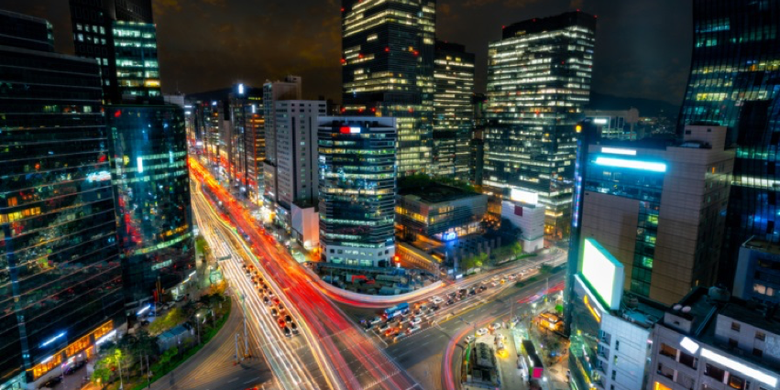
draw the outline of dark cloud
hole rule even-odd
[[[218,0],[153,0],[157,27],[163,87],[166,92],[178,90],[188,93],[221,88],[240,81],[257,87],[267,79],[279,79],[288,73],[303,76],[305,97],[314,98],[320,95],[340,100],[340,2],[336,0],[266,0],[260,1]],[[598,15],[597,46],[592,89],[619,96],[659,99],[678,105],[682,99],[689,70],[691,46],[691,2],[676,0],[438,0],[438,38],[465,44],[477,57],[477,89],[484,90],[485,85],[488,42],[500,38],[501,26],[529,18],[547,16],[576,9]],[[40,0],[33,3],[27,0],[5,0],[2,8],[47,18],[54,24],[57,50],[68,53],[73,51],[67,0]]]

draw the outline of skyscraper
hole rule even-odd
[[[473,127],[473,108],[471,100],[474,89],[474,55],[465,51],[465,47],[460,44],[438,41],[436,45],[434,74],[435,82],[434,107],[433,152],[434,174],[448,177],[465,181],[469,172],[469,144]]]
[[[111,183],[108,137],[101,107],[102,92],[99,66],[95,61],[54,53],[50,24],[45,20],[0,10],[0,73],[4,82],[0,99],[0,195],[0,389],[36,388],[52,376],[59,376],[69,365],[93,356],[96,342],[124,322],[121,264],[117,247],[114,201]]]
[[[394,230],[396,179],[395,162],[396,118],[356,117],[318,117],[318,124],[320,241],[322,249],[322,260],[340,264],[367,266],[390,266],[395,253]]]
[[[124,268],[123,277],[126,289],[128,304],[139,302],[161,293],[160,288],[175,295],[181,294],[180,285],[194,270],[194,252],[186,140],[183,109],[173,105],[111,105],[106,107],[106,113],[111,119],[109,123],[109,139],[113,154],[111,171],[115,185],[120,245],[124,258]]]
[[[413,0],[401,2],[378,0],[342,0],[342,53],[343,113],[349,115],[360,115],[391,116],[397,118],[398,136],[397,164],[399,176],[430,171],[433,115],[435,36],[435,10],[436,4],[434,0]]]
[[[296,202],[307,202],[312,205],[316,202],[318,195],[318,164],[317,141],[318,125],[317,118],[326,114],[326,101],[292,100],[282,100],[275,103],[275,118],[274,122],[275,130],[277,188],[276,206],[275,211],[278,222],[291,234],[292,220],[292,205]]]
[[[568,228],[572,189],[573,163],[576,146],[573,131],[575,123],[582,117],[582,107],[588,103],[595,41],[596,20],[594,16],[579,12],[568,12],[556,16],[519,22],[503,28],[502,39],[491,43],[489,49],[486,117],[484,170],[483,182],[487,191],[497,196],[507,195],[512,189],[537,196],[540,204],[546,207],[546,233],[564,237]]]
[[[249,87],[239,83],[233,89],[229,96],[231,126],[233,135],[231,140],[233,153],[231,157],[231,164],[236,180],[240,185],[241,193],[254,203],[259,203],[262,196],[263,179],[262,172],[262,162],[265,158],[265,145],[264,122],[262,96],[262,89]]]
[[[282,81],[267,81],[263,87],[263,109],[265,121],[265,137],[266,141],[265,146],[265,159],[263,164],[264,186],[264,199],[268,204],[275,205],[278,199],[277,178],[277,156],[276,131],[275,122],[276,118],[275,111],[277,101],[288,100],[298,100],[302,98],[302,81],[300,77],[289,75]]]
[[[133,51],[149,53],[154,50],[154,59],[156,63],[156,42],[154,48],[142,45],[139,50],[133,49],[134,45],[127,45],[121,44],[117,46],[114,40],[116,36],[113,30],[117,26],[116,22],[132,22],[141,25],[146,25],[145,30],[154,29],[151,0],[69,0],[74,41],[75,55],[82,57],[95,58],[101,66],[102,82],[105,102],[118,103],[122,100],[123,91],[120,86],[118,72],[125,74],[139,70],[137,65],[126,64],[117,68],[117,61],[120,57],[125,61],[139,61],[137,57],[126,55]],[[150,80],[156,80],[159,88],[159,76],[148,76],[145,73],[144,78]],[[133,36],[122,35],[118,36],[125,42]],[[138,41],[149,42],[147,37],[135,37],[144,39]],[[128,26],[124,23],[120,23],[121,30]],[[126,54],[117,53],[117,47]],[[149,61],[149,58],[142,58],[141,61]],[[143,72],[153,72],[149,69]]]
[[[740,246],[751,235],[769,242],[780,242],[780,193],[776,190],[780,178],[779,159],[774,151],[780,146],[780,129],[776,120],[780,112],[780,42],[777,30],[780,26],[780,0],[734,2],[730,1],[694,0],[694,42],[691,71],[678,125],[678,132],[682,134],[685,125],[703,122],[726,126],[728,130],[727,146],[737,147],[733,181],[729,200],[726,236],[721,264],[721,283],[731,285]]]
[[[187,149],[183,107],[164,104],[158,67],[156,33],[150,0],[106,0],[102,1],[72,0],[70,5],[76,55],[96,59],[102,68],[103,93],[109,138],[108,147],[112,165],[111,174],[114,185],[119,234],[120,254],[122,258],[126,305],[134,306],[152,298],[161,299],[163,291],[176,294],[188,278],[187,271],[195,266],[187,162]]]

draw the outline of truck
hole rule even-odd
[[[409,306],[407,302],[403,302],[392,307],[385,309],[384,314],[389,317],[391,317],[395,315],[395,313],[398,313],[409,310]]]

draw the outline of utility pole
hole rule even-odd
[[[152,373],[150,369],[148,357],[148,353],[146,356],[147,375],[147,388],[151,388],[151,383],[150,379],[152,375]]]
[[[243,320],[244,346],[244,356],[251,356],[249,352],[248,340],[247,333],[247,323],[246,318],[247,314],[245,306],[245,297],[242,292],[241,299],[243,314]]]
[[[235,335],[235,354],[234,365],[238,364],[239,360],[238,356],[239,356],[238,338],[239,334],[237,332]]]

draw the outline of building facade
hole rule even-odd
[[[434,78],[435,34],[435,0],[413,0],[401,2],[378,0],[342,0],[342,67],[343,101],[342,113],[346,115],[369,115],[398,118],[397,161],[399,176],[431,171],[431,141],[433,125],[435,83]]]
[[[326,101],[290,100],[276,101],[274,127],[275,125],[276,163],[276,221],[286,229],[288,233],[292,233],[292,212],[293,204],[297,202],[299,207],[307,203],[313,209],[318,197],[318,164],[317,143],[318,125],[317,118],[326,114]]]
[[[733,295],[738,298],[770,304],[780,304],[780,245],[754,238],[744,242],[740,249],[737,269],[734,278]]]
[[[626,267],[625,290],[667,304],[675,302],[687,294],[692,287],[699,285],[713,285],[716,280],[720,245],[723,237],[725,212],[733,163],[734,151],[725,149],[726,128],[722,127],[687,126],[683,141],[670,143],[666,141],[616,142],[594,139],[580,146],[581,157],[577,161],[575,201],[570,256],[577,256],[581,248],[576,246],[574,239],[589,237],[595,238]],[[597,130],[595,126],[588,121],[577,127],[586,133]]]
[[[726,290],[697,288],[677,304],[667,308],[663,318],[654,328],[652,338],[652,360],[647,389],[664,390],[709,389],[769,390],[778,388],[780,377],[780,352],[776,347],[780,343],[779,320],[775,310],[762,306],[753,306],[744,301],[730,298]]]
[[[441,41],[437,41],[436,45],[434,73],[435,87],[434,102],[433,157],[434,175],[442,176],[465,181],[469,171],[469,144],[473,127],[473,109],[471,101],[474,89],[474,66],[475,62],[473,53],[466,52],[463,45]]]
[[[264,201],[272,206],[263,208],[268,212],[273,212],[273,208],[278,202],[278,185],[277,164],[278,164],[275,120],[276,122],[276,102],[286,100],[298,100],[302,99],[302,81],[300,77],[288,75],[283,81],[267,81],[263,87],[263,110],[265,121],[265,159],[263,164],[264,186]]]
[[[738,2],[707,0],[695,0],[693,4],[693,43],[691,72],[677,127],[678,133],[682,132],[686,124],[705,122],[728,127],[727,146],[737,148],[733,181],[729,203],[720,282],[731,286],[741,244],[752,236],[771,242],[780,242],[780,224],[779,215],[780,193],[775,189],[780,177],[777,155],[773,151],[780,146],[780,135],[775,118],[780,110],[779,90],[780,80],[780,38],[776,32],[780,24],[777,15],[780,10],[780,1]]]
[[[122,101],[123,89],[119,86],[116,47],[125,52],[132,51],[149,53],[152,49],[156,52],[156,41],[155,48],[143,47],[133,49],[134,45],[124,46],[117,46],[114,41],[115,37],[113,30],[117,26],[121,29],[126,29],[127,25],[123,23],[118,25],[114,22],[132,22],[147,26],[142,29],[149,30],[154,28],[154,24],[151,0],[69,0],[75,51],[76,56],[96,59],[101,67],[102,82],[104,91],[104,101],[116,104]],[[151,89],[159,92],[159,75],[148,77],[150,81],[157,80],[157,86]],[[140,67],[124,65],[124,72],[135,72]],[[136,41],[149,45],[148,37],[135,37],[141,39]],[[121,40],[125,42],[130,41],[131,36],[121,35]],[[134,55],[126,56],[125,60],[139,60]],[[141,62],[152,59],[140,58]],[[138,91],[137,86],[130,89]],[[154,62],[158,61],[155,53]]]
[[[585,110],[584,113],[586,118],[592,119],[594,124],[600,127],[601,138],[611,138],[631,140],[635,140],[644,138],[644,134],[640,132],[638,124],[640,119],[639,112],[636,108],[631,107],[629,110]]]
[[[123,275],[128,305],[134,306],[153,297],[160,299],[163,292],[170,292],[175,295],[182,293],[182,282],[186,281],[194,271],[195,262],[185,128],[183,108],[170,105],[111,105],[106,107],[109,140],[113,154],[111,170],[115,191],[119,238],[124,271]]]
[[[561,238],[568,234],[576,142],[573,129],[576,122],[581,119],[583,106],[588,104],[594,51],[596,23],[595,17],[581,12],[569,12],[557,16],[522,21],[503,28],[502,39],[491,43],[489,49],[486,116],[483,183],[487,191],[500,198],[513,188],[537,194],[540,202],[547,210],[547,233]]]
[[[119,95],[123,101],[130,101],[149,100],[162,101],[159,68],[157,57],[156,26],[150,23],[146,23],[119,21],[113,21],[112,26],[116,72],[116,82]]]
[[[4,81],[0,97],[0,202],[0,389],[36,388],[52,377],[60,375],[70,365],[94,356],[96,343],[105,335],[124,324],[121,263],[116,239],[114,199],[111,183],[110,154],[104,116],[101,111],[102,92],[99,65],[93,60],[54,53],[52,48],[51,25],[45,20],[0,10],[0,77]]]
[[[228,96],[230,127],[231,133],[228,159],[233,182],[238,185],[239,192],[253,203],[259,204],[262,198],[263,179],[262,172],[262,163],[265,158],[265,120],[263,114],[262,89],[249,87],[243,84],[238,84],[233,87],[231,92]]]
[[[480,224],[487,210],[487,196],[436,183],[432,183],[423,187],[405,189],[398,192],[395,209],[397,225],[405,236],[416,239],[417,235],[444,241],[450,241],[462,236],[478,233],[482,231]]]
[[[396,183],[395,148],[397,135],[396,118],[356,117],[318,117],[318,143],[320,243],[323,261],[341,264],[368,266],[390,266],[395,252],[394,227]]]

